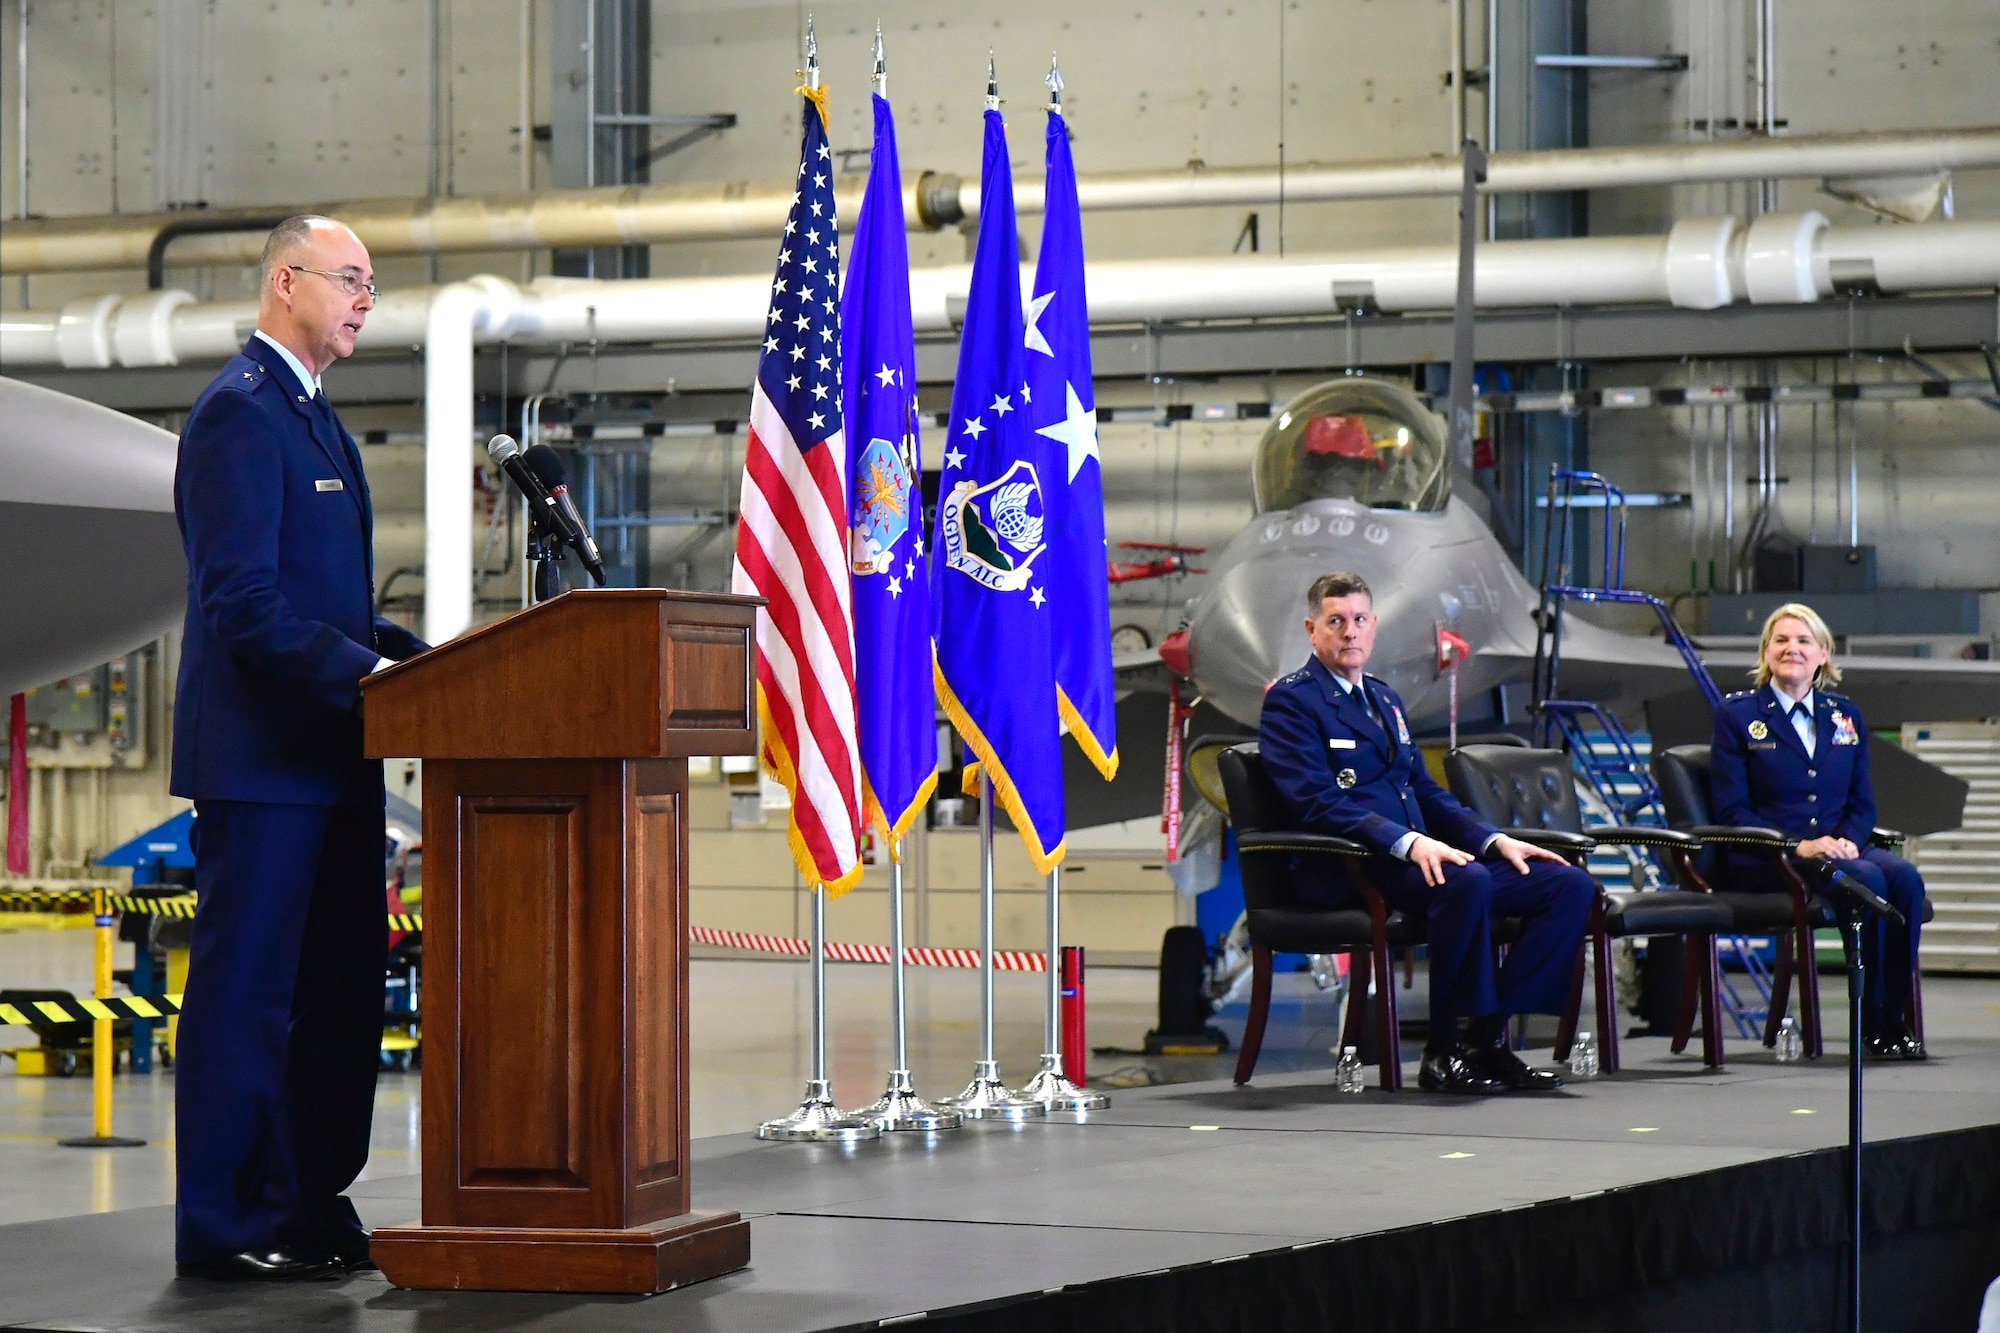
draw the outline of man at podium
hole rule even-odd
[[[372,672],[427,648],[413,633],[373,613],[372,510],[359,452],[322,392],[319,374],[351,351],[377,295],[368,251],[348,228],[325,217],[297,216],[278,225],[265,244],[258,329],[196,401],[180,440],[175,503],[190,575],[177,694],[171,792],[194,801],[197,907],[178,1043],[176,1256],[179,1275],[229,1280],[288,1281],[330,1277],[368,1264],[368,1238],[344,1192],[367,1160],[381,1029],[386,942],[383,787],[380,763],[364,758],[358,683]]]

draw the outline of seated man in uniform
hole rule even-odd
[[[1364,673],[1377,630],[1369,587],[1357,574],[1332,573],[1315,580],[1307,596],[1306,629],[1313,653],[1303,668],[1274,682],[1265,697],[1260,728],[1261,758],[1298,829],[1356,840],[1386,859],[1368,868],[1391,907],[1428,919],[1431,1031],[1418,1082],[1427,1091],[1481,1093],[1559,1088],[1559,1077],[1523,1063],[1505,1043],[1506,1015],[1563,1012],[1596,887],[1588,875],[1550,852],[1506,836],[1479,821],[1431,778],[1412,739],[1400,698],[1384,681]],[[1359,905],[1343,871],[1322,857],[1295,860],[1295,879],[1303,903],[1335,909]],[[1493,966],[1493,924],[1507,916],[1522,920],[1503,967]]]

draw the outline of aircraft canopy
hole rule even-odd
[[[1424,511],[1444,509],[1450,491],[1443,423],[1403,386],[1365,378],[1344,378],[1312,387],[1294,398],[1278,412],[1260,442],[1253,473],[1254,496],[1259,511],[1286,510],[1316,498],[1348,499],[1373,507]]]

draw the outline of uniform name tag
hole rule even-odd
[[[1778,743],[1774,741],[1767,741],[1763,742],[1749,742],[1747,748],[1754,751],[1775,750],[1778,748]]]
[[[320,492],[340,492],[344,490],[344,482],[340,479],[319,479],[315,481],[315,491]]]
[[[1329,748],[1339,750],[1355,749],[1357,744],[1353,739],[1341,738],[1330,738],[1328,742]]]

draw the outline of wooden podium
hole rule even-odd
[[[749,1226],[736,1213],[690,1211],[688,1096],[687,756],[754,753],[753,598],[652,590],[574,591],[463,636],[363,683],[367,754],[422,758],[425,844],[421,1224],[376,1230],[371,1254],[391,1283],[413,1288],[652,1293],[742,1268],[749,1262]]]

